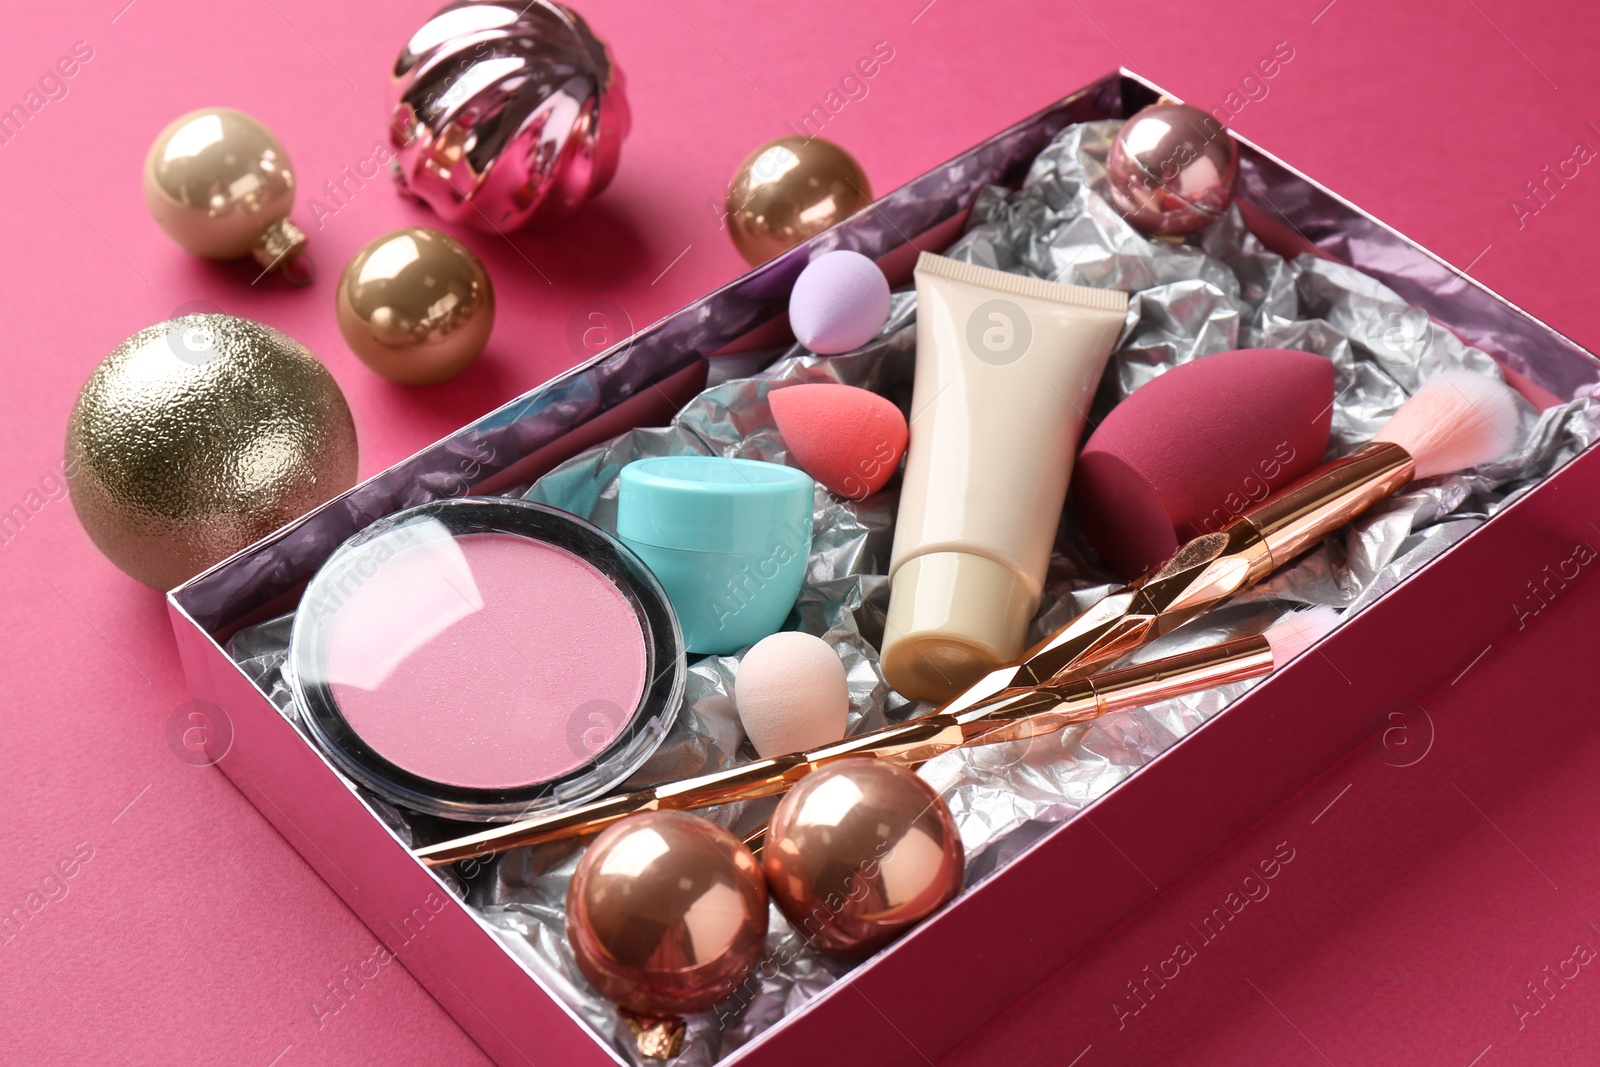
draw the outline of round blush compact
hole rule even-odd
[[[505,820],[592,798],[633,773],[656,748],[676,717],[686,679],[685,651],[675,614],[655,577],[633,553],[602,530],[570,514],[518,499],[466,498],[432,502],[377,521],[340,547],[310,582],[293,624],[288,677],[307,730],[339,770],[390,801],[431,815],[483,821]]]

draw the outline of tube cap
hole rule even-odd
[[[994,669],[1017,658],[1022,653],[1027,624],[1038,604],[1039,592],[1013,570],[985,557],[958,551],[921,555],[902,564],[893,579],[881,658],[885,678],[896,691],[913,699],[947,702]]]

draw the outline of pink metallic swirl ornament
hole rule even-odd
[[[775,903],[798,932],[821,951],[848,958],[862,958],[882,947],[953,899],[962,887],[965,854],[951,812],[932,787],[910,770],[882,760],[855,758],[837,761],[805,776],[786,794],[772,817],[763,848],[763,867]]]
[[[421,200],[445,219],[497,233],[565,216],[605,188],[614,174],[630,121],[621,75],[606,46],[571,8],[545,0],[458,0],[439,11],[415,33],[397,58],[392,74],[391,142],[396,150],[395,170],[401,190]]]
[[[1222,216],[1234,198],[1240,161],[1236,143],[1217,119],[1198,107],[1172,102],[1160,102],[1144,108],[1128,119],[1114,141],[1106,164],[1110,198],[1129,223],[1151,235],[1176,237],[1198,232]]]
[[[661,1059],[674,1054],[683,1035],[682,1017],[708,1009],[733,994],[762,956],[768,921],[767,890],[758,860],[736,836],[703,818],[678,812],[651,812],[632,816],[611,826],[596,838],[577,866],[567,894],[567,934],[577,964],[596,989],[621,1007],[643,1054]]]

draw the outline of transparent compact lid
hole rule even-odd
[[[681,701],[687,666],[678,624],[665,594],[644,563],[604,531],[567,513],[514,498],[466,498],[432,502],[380,520],[342,545],[309,583],[293,625],[287,678],[311,736],[341,771],[392,802],[429,814],[484,821],[511,819],[597,796],[635,771],[666,736]]]

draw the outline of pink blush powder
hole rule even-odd
[[[634,608],[612,582],[591,564],[562,548],[500,532],[451,535],[440,527],[422,529],[413,541],[374,567],[343,599],[329,625],[326,663],[333,696],[348,725],[379,755],[415,775],[451,786],[495,790],[522,788],[555,779],[577,768],[614,741],[635,711],[647,684],[645,638]]]

